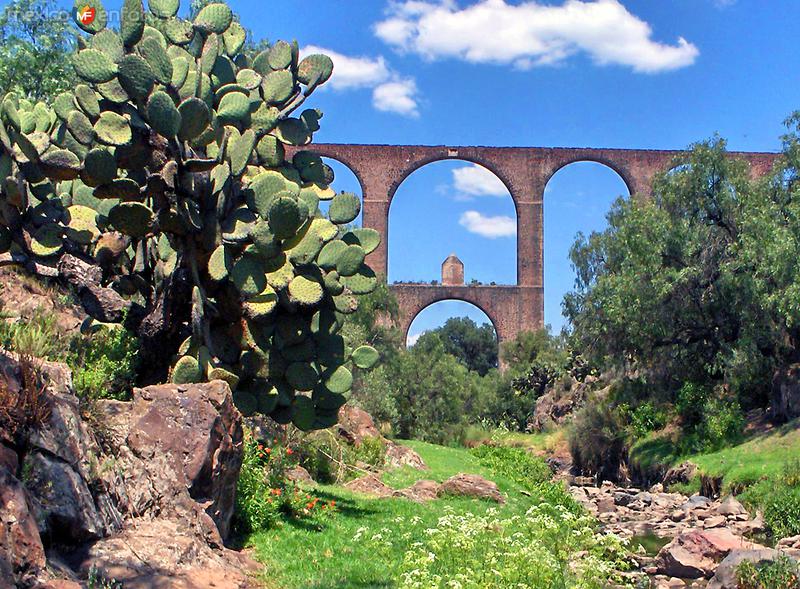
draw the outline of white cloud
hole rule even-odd
[[[301,49],[301,56],[304,57],[311,54],[321,53],[330,57],[334,64],[334,71],[332,77],[323,87],[329,87],[335,90],[342,90],[362,88],[371,88],[389,79],[392,75],[382,55],[373,58],[365,56],[348,56],[327,48],[310,45]]]
[[[503,237],[509,237],[516,234],[516,222],[513,218],[506,216],[486,216],[477,211],[470,211],[463,212],[458,223],[470,232],[488,238],[493,239]]]
[[[300,49],[301,56],[317,53],[328,55],[334,63],[334,70],[331,79],[322,88],[328,87],[336,91],[344,91],[358,89],[372,89],[372,103],[376,109],[385,112],[391,112],[411,117],[418,117],[418,91],[414,78],[402,78],[388,66],[383,56],[372,57],[362,56],[349,56],[324,47],[310,45]]]
[[[458,168],[452,170],[453,178],[453,186],[461,195],[478,196],[505,196],[509,194],[508,190],[501,180],[495,175],[484,167],[474,164],[469,166]]]
[[[415,345],[419,339],[426,331],[425,331],[415,334],[409,334],[407,337],[407,341],[406,343],[407,347],[411,347]]]
[[[417,98],[417,89],[416,82],[412,79],[397,79],[395,80],[381,84],[374,88],[373,93],[373,106],[378,110],[386,112],[392,112],[406,116],[413,117],[419,117]]]
[[[374,26],[375,34],[385,42],[401,51],[415,53],[428,59],[455,58],[477,63],[512,64],[518,68],[526,69],[536,66],[557,64],[578,53],[586,53],[599,65],[615,64],[631,67],[634,71],[652,73],[672,70],[691,65],[699,54],[697,47],[680,37],[673,45],[654,41],[650,25],[629,12],[618,0],[568,0],[559,6],[547,5],[534,0],[512,5],[503,0],[481,0],[462,9],[452,0],[397,0],[391,3],[387,18]]]

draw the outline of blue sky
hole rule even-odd
[[[326,113],[316,142],[522,146],[574,146],[678,149],[717,133],[728,139],[731,150],[778,150],[783,118],[799,106],[800,47],[796,34],[800,3],[795,0],[622,0],[402,0],[234,0],[229,3],[258,38],[298,40],[308,51],[327,50],[335,62],[334,78],[310,101]],[[418,170],[399,189],[390,213],[389,280],[438,279],[441,260],[454,251],[465,261],[467,278],[513,284],[516,272],[513,203],[488,176],[465,162],[440,162]],[[608,205],[626,189],[615,173],[596,164],[576,164],[561,171],[550,183],[545,197],[546,321],[556,329],[561,328],[560,301],[573,279],[567,255],[576,232],[602,229]],[[412,325],[412,336],[443,322],[450,314],[466,314],[481,322],[486,317],[463,303],[445,303],[426,309]],[[357,181],[337,165],[337,189],[358,190]],[[116,9],[122,1],[106,3]]]

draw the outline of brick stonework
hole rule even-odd
[[[368,261],[377,274],[387,276],[388,230],[389,207],[396,191],[405,178],[426,164],[444,160],[464,160],[478,164],[495,173],[507,187],[516,206],[517,222],[517,286],[459,286],[391,285],[399,301],[403,327],[407,330],[416,315],[425,307],[440,300],[457,299],[472,303],[481,308],[493,322],[501,342],[514,337],[517,333],[543,327],[543,192],[550,178],[563,167],[575,162],[589,161],[603,164],[618,172],[632,195],[647,197],[655,173],[672,166],[681,151],[577,148],[499,147],[464,147],[400,145],[314,144],[303,148],[338,161],[351,169],[359,181],[363,192],[363,226],[377,229],[382,235],[382,245],[368,257]],[[750,163],[753,177],[767,173],[778,156],[773,153],[756,153],[732,152],[730,156],[743,158]]]

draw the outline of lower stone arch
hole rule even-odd
[[[542,287],[501,285],[495,286],[473,286],[469,285],[451,286],[420,284],[391,284],[390,288],[398,303],[398,326],[406,338],[414,318],[423,310],[434,303],[447,300],[457,300],[466,302],[477,307],[489,318],[495,330],[499,347],[506,341],[513,340],[521,331],[531,331],[542,327],[541,307]]]
[[[499,334],[496,321],[489,312],[476,303],[471,300],[466,300],[463,298],[452,298],[444,297],[427,303],[414,312],[410,312],[407,317],[407,324],[403,326],[402,331],[404,337],[403,342],[407,341],[411,325],[417,317],[427,309],[441,302],[456,301],[466,303],[473,306],[482,312],[489,321],[493,328],[499,345]]]

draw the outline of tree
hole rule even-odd
[[[472,319],[466,317],[448,318],[443,326],[423,334],[419,339],[416,346],[425,345],[426,339],[438,337],[444,347],[445,352],[455,357],[470,370],[474,371],[483,376],[498,365],[497,339],[492,324],[485,323],[479,327]]]
[[[360,212],[357,195],[332,191],[333,172],[319,157],[304,149],[320,126],[321,111],[299,108],[318,86],[329,80],[334,65],[326,55],[311,55],[299,60],[297,43],[277,42],[251,60],[243,51],[247,33],[224,3],[208,3],[190,21],[177,17],[178,3],[152,1],[147,15],[140,0],[125,0],[119,32],[106,29],[107,15],[98,0],[90,0],[95,19],[76,23],[88,34],[71,60],[80,84],[56,97],[51,108],[8,92],[0,101],[0,178],[0,265],[15,264],[73,287],[89,316],[101,322],[123,323],[140,338],[142,364],[150,368],[153,381],[168,378],[180,384],[221,378],[230,384],[236,404],[245,415],[258,412],[307,430],[331,425],[351,388],[353,366],[366,369],[377,363],[377,351],[365,344],[348,350],[340,331],[346,316],[357,310],[359,297],[375,289],[378,279],[363,259],[380,244],[380,235],[372,229],[343,230]],[[327,218],[318,207],[320,200],[331,201]]]
[[[28,98],[35,100],[51,100],[57,93],[75,86],[73,69],[69,61],[69,56],[74,49],[74,31],[64,10],[60,8],[54,0],[14,0],[5,7],[0,15],[0,94],[13,90]]]
[[[787,334],[789,316],[779,317],[780,301],[796,281],[795,260],[797,242],[787,206],[797,207],[789,182],[772,180],[769,184],[752,182],[746,162],[730,157],[722,140],[716,139],[696,145],[676,163],[676,168],[659,176],[653,186],[653,199],[621,199],[616,202],[608,216],[608,228],[587,238],[579,236],[570,255],[577,273],[577,289],[565,297],[564,308],[573,328],[573,342],[600,365],[636,365],[673,392],[685,381],[711,385],[724,381],[733,385],[750,403],[764,403],[773,367],[782,360],[780,331]],[[762,260],[764,246],[771,247],[770,256]]]

